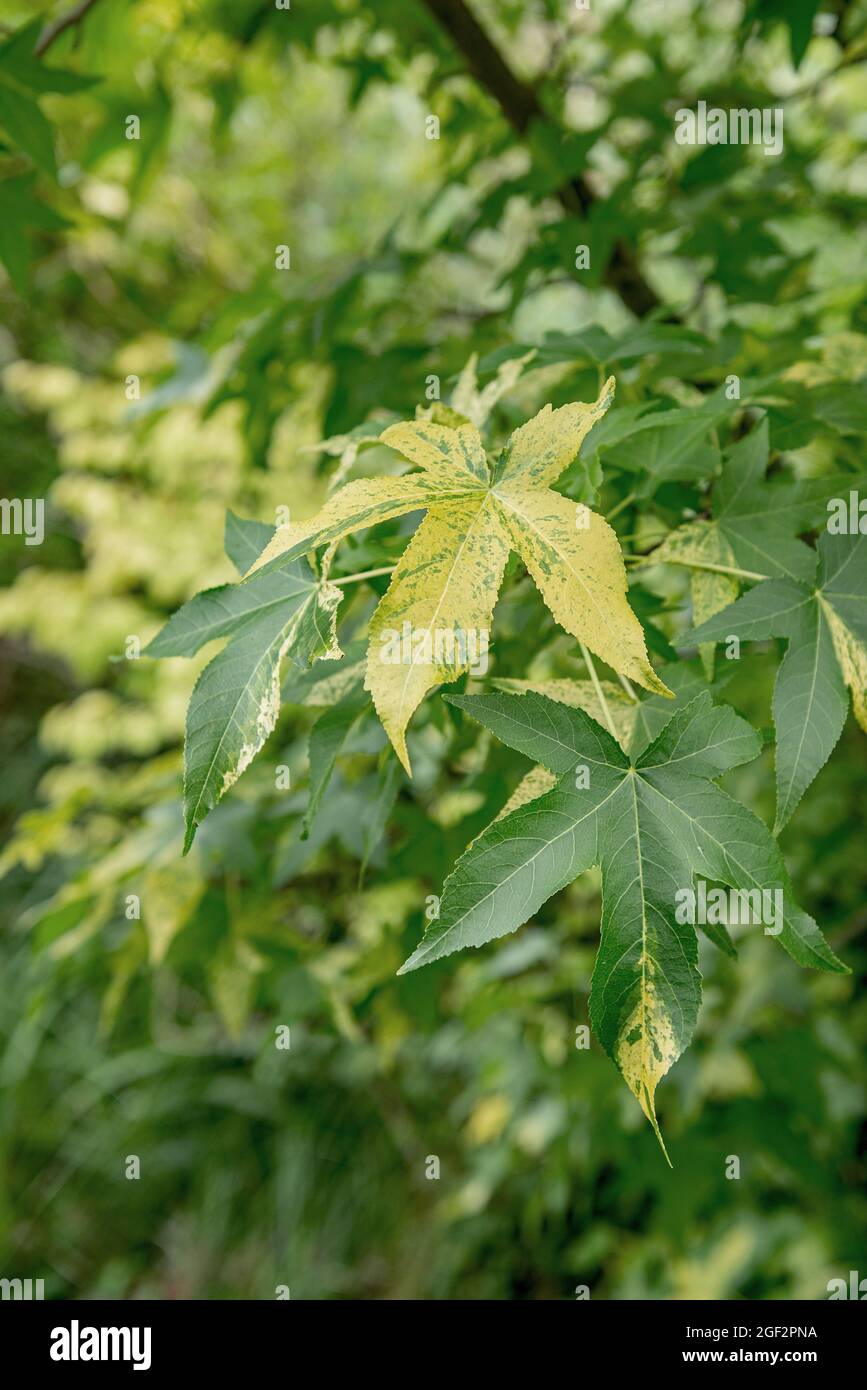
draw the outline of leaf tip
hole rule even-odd
[[[640,1101],[643,1111],[650,1122],[657,1140],[667,1163],[673,1171],[674,1166],[671,1160],[661,1133],[655,1110],[655,1104],[653,1095],[645,1085],[644,1094]]]

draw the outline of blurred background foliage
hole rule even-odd
[[[447,391],[473,351],[483,374],[535,345],[537,358],[494,413],[495,439],[547,400],[592,399],[604,368],[619,378],[612,436],[598,435],[563,485],[576,498],[593,478],[630,554],[642,553],[664,529],[703,511],[728,422],[667,422],[662,443],[687,458],[687,469],[637,505],[631,495],[648,432],[629,445],[630,429],[646,411],[698,407],[737,373],[745,409],[768,414],[775,467],[802,476],[863,467],[867,423],[867,5],[825,1],[593,0],[589,11],[559,0],[294,0],[290,11],[259,0],[98,0],[33,60],[34,40],[64,11],[1,0],[0,161],[4,494],[48,499],[43,546],[4,536],[0,550],[0,698],[2,705],[0,1271],[45,1279],[49,1296],[271,1298],[279,1284],[299,1298],[569,1298],[585,1283],[594,1298],[825,1298],[827,1280],[865,1267],[867,744],[853,722],[781,839],[800,896],[854,972],[848,978],[803,973],[756,929],[741,928],[737,963],[701,942],[705,999],[696,1040],[657,1095],[673,1172],[599,1045],[577,1049],[598,935],[598,880],[585,874],[515,937],[398,980],[394,972],[422,933],[426,898],[518,782],[525,765],[429,698],[412,725],[413,783],[389,775],[383,732],[370,715],[354,724],[308,838],[302,838],[310,724],[336,697],[333,681],[288,677],[279,730],[181,860],[180,773],[184,710],[201,661],[128,659],[189,594],[234,577],[221,545],[225,508],[273,523],[278,506],[309,514],[339,470],[376,471],[382,461],[348,432],[412,413],[433,373]],[[513,561],[495,624],[494,675],[576,674],[576,656]],[[784,109],[786,149],[677,146],[672,113],[697,101]],[[686,576],[657,566],[630,593],[659,657],[688,618]],[[767,729],[777,643],[729,668],[724,698]],[[399,554],[413,522],[399,521],[341,549],[343,574]],[[766,818],[772,817],[773,750],[727,783]],[[348,663],[382,580],[356,587],[341,616]],[[592,269],[573,268],[580,243],[592,246]],[[290,246],[291,271],[275,270],[277,246]],[[290,790],[274,790],[279,765],[291,768]],[[130,1154],[142,1159],[139,1181],[124,1178]],[[741,1180],[725,1179],[729,1155],[741,1158]]]

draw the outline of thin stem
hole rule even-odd
[[[630,492],[606,514],[606,519],[610,521],[614,517],[636,500],[636,493]]]
[[[640,555],[623,555],[624,560],[628,563],[662,563],[678,565],[684,568],[713,572],[756,581],[769,578],[765,575],[748,571],[735,567],[694,560],[684,561],[667,558],[663,561],[653,561],[653,552]]]
[[[612,736],[617,737],[609,707],[600,683],[592,657],[584,643],[579,641],[582,656],[587,666],[596,695]]]
[[[344,586],[371,578],[393,573],[397,566],[389,566],[370,570],[344,577],[332,578],[330,582],[336,585]]]
[[[638,697],[632,685],[628,679],[618,671],[618,678],[624,690],[631,700],[636,703],[638,702]]]
[[[36,44],[34,51],[36,55],[41,57],[61,34],[67,29],[80,23],[98,0],[81,0],[80,3],[44,28]]]

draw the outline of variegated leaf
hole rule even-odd
[[[706,692],[678,711],[636,761],[630,761],[612,737],[583,712],[531,692],[521,696],[500,694],[449,698],[506,743],[542,765],[558,779],[553,788],[494,821],[469,847],[444,885],[439,914],[400,974],[469,946],[480,946],[517,929],[552,895],[594,864],[602,873],[602,913],[600,946],[592,981],[590,1007],[593,1027],[662,1141],[656,1117],[655,1089],[691,1040],[701,999],[695,928],[678,913],[679,894],[699,877],[745,891],[772,889],[782,893],[782,919],[776,939],[799,963],[834,972],[846,970],[828,947],[814,921],[797,906],[776,842],[760,820],[713,785],[723,772],[755,757],[762,743],[755,731],[729,708],[715,706]]]

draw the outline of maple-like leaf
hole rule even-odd
[[[615,532],[602,517],[551,490],[551,485],[576,455],[585,436],[609,406],[615,385],[611,378],[594,403],[547,407],[515,431],[498,458],[488,461],[479,431],[470,422],[453,426],[422,418],[389,426],[380,438],[422,471],[402,477],[358,480],[337,491],[313,519],[279,529],[249,572],[248,587],[312,549],[374,523],[424,506],[428,511],[395,570],[388,589],[371,622],[366,687],[402,764],[410,771],[404,733],[413,713],[432,686],[455,679],[475,664],[487,635],[510,549],[518,552],[558,623],[611,666],[650,690],[668,693],[648,661],[642,628],[626,601],[626,573]]]
[[[284,656],[303,668],[317,658],[337,658],[342,655],[336,641],[336,610],[342,595],[338,587],[319,581],[304,560],[266,574],[258,586],[225,585],[200,593],[180,608],[144,651],[154,657],[192,656],[213,639],[229,637],[228,643],[203,670],[194,687],[187,713],[185,740],[184,800],[185,830],[184,853],[190,849],[198,825],[252,762],[275,726],[280,706],[280,671]],[[226,551],[236,563],[247,563],[272,533],[258,522],[242,521],[229,512],[226,521]]]
[[[665,697],[653,692],[629,693],[621,686],[610,681],[559,677],[535,680],[498,678],[492,682],[494,688],[511,693],[521,694],[531,691],[563,704],[583,710],[604,728],[613,733],[624,752],[635,760],[676,712],[708,689],[708,683],[697,669],[683,661],[663,667],[659,673],[669,692]],[[724,680],[718,677],[714,685],[717,691]]]
[[[706,691],[681,708],[634,761],[587,713],[530,692],[447,698],[497,736],[556,776],[556,786],[491,823],[459,860],[443,887],[439,914],[399,973],[410,971],[467,946],[479,946],[515,930],[580,873],[597,864],[602,874],[601,940],[591,987],[590,1012],[593,1028],[658,1134],[654,1096],[658,1084],[691,1040],[701,997],[695,926],[677,919],[678,896],[699,878],[740,891],[781,891],[782,911],[777,940],[798,963],[837,972],[846,970],[828,947],[815,922],[797,905],[777,844],[761,820],[714,785],[720,774],[758,755],[761,736],[727,706],[716,706]]]
[[[848,708],[847,686],[852,692],[853,710],[860,726],[867,732],[867,536],[832,535],[826,532],[819,538],[818,553],[808,549],[811,564],[800,582],[792,578],[768,579],[684,637],[683,642],[714,642],[736,636],[742,640],[776,637],[788,639],[788,649],[778,669],[773,698],[776,737],[777,831],[786,824],[805,792],[827,760],[840,736]]]
[[[851,474],[779,482],[765,481],[770,453],[767,417],[728,452],[712,495],[712,518],[696,520],[676,529],[647,557],[648,563],[664,562],[689,568],[694,624],[696,628],[736,600],[743,584],[769,578],[786,578],[806,583],[816,565],[811,549],[796,537],[825,519],[827,499],[847,493],[855,481]],[[713,672],[713,644],[702,644],[701,656],[710,680]]]

